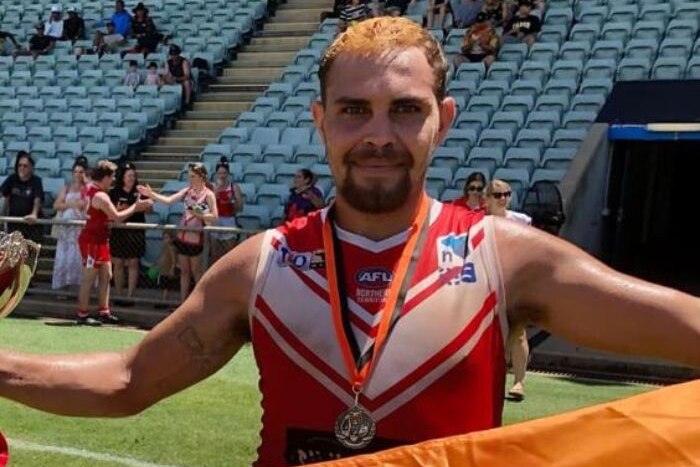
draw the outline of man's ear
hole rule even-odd
[[[442,100],[438,107],[439,115],[439,128],[437,146],[441,145],[446,137],[449,130],[451,128],[457,113],[456,102],[452,97],[447,97]]]
[[[324,128],[325,112],[324,104],[319,100],[317,100],[312,103],[311,111],[315,126],[321,137],[325,146],[326,140]]]

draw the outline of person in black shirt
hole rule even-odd
[[[15,36],[12,33],[4,31],[0,31],[0,55],[4,55],[5,45],[5,40],[9,39],[13,44],[15,48],[16,49],[20,48],[20,46],[16,40]]]
[[[85,39],[85,27],[84,20],[78,15],[75,7],[72,6],[67,9],[68,17],[65,21],[64,19],[63,34],[63,39],[73,41]]]
[[[139,271],[139,261],[145,251],[145,231],[141,229],[122,229],[113,227],[110,234],[110,246],[112,255],[114,280],[117,295],[123,296],[124,282],[124,267],[128,270],[127,298],[131,298],[136,290]],[[132,163],[127,163],[118,169],[114,188],[108,193],[118,212],[126,209],[137,202],[139,195],[137,190],[138,182],[136,168]],[[122,222],[145,223],[145,212],[136,212]],[[123,302],[124,306],[132,302]]]
[[[191,102],[192,87],[191,78],[191,68],[188,60],[181,56],[181,50],[179,46],[172,44],[169,49],[169,58],[166,63],[164,80],[166,84],[181,84],[183,89],[185,107],[189,109]]]
[[[4,208],[4,214],[13,217],[23,217],[27,223],[8,223],[7,232],[20,231],[24,237],[42,244],[43,230],[42,225],[32,225],[42,214],[41,209],[44,198],[44,193],[41,178],[32,174],[35,163],[30,154],[24,151],[18,151],[15,163],[15,172],[6,178],[0,187],[0,192],[5,199]]]
[[[524,42],[530,46],[535,42],[537,33],[541,30],[541,20],[536,16],[531,14],[532,4],[529,0],[520,0],[517,13],[513,16],[504,29],[504,42]]]
[[[134,15],[132,23],[131,35],[137,40],[137,44],[133,52],[141,53],[145,56],[156,50],[159,42],[163,39],[163,35],[158,32],[154,22],[150,16],[148,8],[140,1],[133,10]]]
[[[30,55],[34,58],[40,55],[46,54],[54,47],[54,40],[44,33],[44,24],[40,23],[36,23],[35,26],[36,33],[30,38],[28,50],[17,50],[12,54],[16,56],[21,55]]]

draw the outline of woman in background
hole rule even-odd
[[[119,228],[117,223],[110,231],[110,245],[112,253],[114,282],[117,296],[123,297],[125,278],[124,269],[127,268],[127,299],[132,299],[137,286],[139,273],[139,262],[145,251],[145,231],[141,229],[129,229]],[[138,200],[139,194],[137,189],[138,181],[136,167],[131,163],[126,163],[120,167],[117,173],[114,188],[110,190],[109,195],[118,212],[128,208]],[[125,223],[145,223],[145,215],[142,210],[121,221]],[[128,306],[134,304],[130,300],[120,304]]]
[[[484,174],[480,172],[473,172],[466,179],[464,186],[463,196],[453,201],[454,205],[460,206],[475,212],[485,212],[486,208],[485,201],[483,194],[487,183]]]
[[[222,157],[215,167],[214,188],[218,214],[218,218],[215,225],[223,227],[237,227],[235,215],[242,210],[244,202],[244,198],[240,189],[231,179],[230,167],[226,158]],[[238,236],[236,232],[212,232],[211,257],[212,261],[216,261],[228,251],[235,246],[235,242]]]
[[[301,169],[294,175],[293,186],[290,190],[290,194],[285,207],[285,221],[291,221],[299,217],[305,216],[311,212],[324,207],[325,203],[322,192],[315,186],[315,175],[309,169]]]
[[[529,349],[526,331],[525,327],[510,328],[508,340],[514,377],[514,384],[508,394],[509,398],[516,401],[524,401],[524,381],[529,354]],[[512,195],[512,191],[510,187],[505,181],[494,179],[486,188],[485,194],[487,214],[502,217],[527,225],[531,225],[531,218],[526,214],[508,210]]]
[[[208,180],[207,170],[202,163],[191,163],[189,167],[188,178],[190,185],[169,196],[159,194],[153,191],[150,186],[138,186],[140,193],[144,196],[165,204],[172,204],[179,201],[183,201],[185,206],[180,224],[181,227],[189,227],[201,228],[216,221],[218,216],[216,197]],[[180,294],[181,302],[185,301],[189,293],[192,280],[196,283],[201,279],[204,271],[202,260],[202,256],[204,244],[204,232],[198,231],[180,230],[173,241],[173,245],[178,254],[178,265],[180,269]]]
[[[79,286],[82,279],[82,263],[78,243],[78,237],[81,230],[81,226],[56,225],[53,230],[56,234],[57,241],[52,278],[52,289],[60,289],[72,285]],[[63,221],[83,220],[87,217],[85,212],[86,206],[85,192],[86,182],[87,159],[83,157],[78,157],[73,165],[71,182],[62,188],[55,199],[53,206],[57,212],[56,219]]]

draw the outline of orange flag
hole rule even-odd
[[[642,467],[683,466],[700,466],[700,381],[668,387],[633,397],[555,416],[481,432],[434,440],[344,460],[315,464],[319,467],[416,467],[420,466],[443,467],[454,466],[473,467],[537,467],[553,465],[572,467],[577,466],[614,467],[631,466]]]

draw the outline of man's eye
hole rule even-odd
[[[352,115],[361,115],[365,113],[366,113],[366,109],[364,107],[358,106],[347,106],[342,108],[342,112],[343,114]]]
[[[421,111],[420,107],[416,105],[412,104],[402,104],[404,105],[399,105],[394,108],[394,112],[399,113],[416,113]]]

